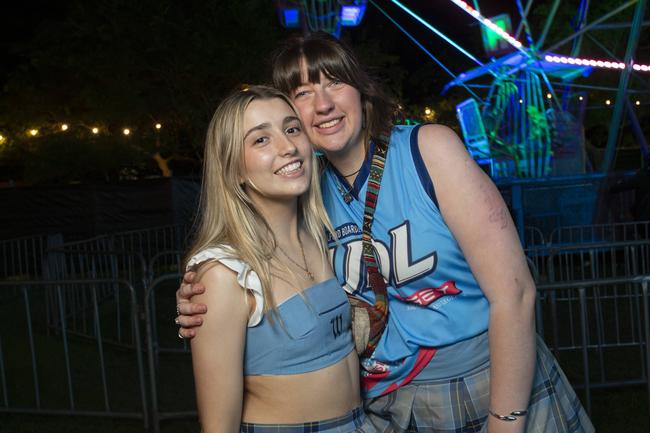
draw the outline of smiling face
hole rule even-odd
[[[291,95],[305,127],[305,131],[314,147],[324,152],[330,161],[334,162],[363,152],[363,113],[360,93],[356,88],[337,79],[331,78],[320,72],[320,82],[309,82],[307,66],[303,60],[301,67],[301,85],[294,89]]]
[[[286,102],[278,98],[271,99],[257,99],[252,101],[245,110],[243,120],[244,140],[243,138],[244,152],[242,178],[245,192],[258,205],[271,202],[295,201],[309,189],[312,170],[312,148],[307,136],[302,129],[302,125],[297,115]]]

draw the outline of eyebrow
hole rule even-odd
[[[248,130],[244,136],[243,138],[245,141],[247,137],[252,133],[256,131],[261,130],[267,129],[271,127],[271,124],[267,122],[260,124]]]
[[[271,124],[268,122],[264,122],[248,130],[244,136],[244,140],[252,133],[259,130],[262,130],[271,128]],[[283,119],[282,125],[283,123],[283,127],[290,123],[294,121],[298,121],[300,124],[300,119],[296,116],[288,116]]]
[[[285,126],[289,123],[293,121],[298,121],[300,124],[301,120],[296,116],[287,116],[283,121],[283,126]]]

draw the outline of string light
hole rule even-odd
[[[425,107],[425,113],[427,116],[431,114],[431,109],[427,107],[426,109]]]
[[[499,26],[489,19],[483,16],[476,10],[470,6],[464,1],[460,0],[450,0],[455,4],[464,10],[471,15],[476,19],[482,24],[487,27],[495,33],[501,37],[513,46],[519,50],[523,51],[522,43],[520,42],[511,35],[499,27]]]
[[[523,99],[519,99],[519,103],[522,104],[523,104]]]
[[[625,63],[621,62],[616,62],[594,59],[578,58],[553,55],[545,55],[544,59],[549,62],[582,66],[586,66],[609,69],[617,69],[621,70],[626,68]],[[633,64],[632,68],[637,71],[647,72],[650,71],[650,65],[637,64]]]
[[[582,101],[584,100],[584,97],[583,96],[579,96],[579,100]]]
[[[605,105],[609,105],[607,106],[611,105],[611,100],[609,99],[607,99],[605,103],[607,104]]]
[[[65,132],[71,130],[71,124],[65,123],[54,123],[52,124],[42,125],[38,128],[33,128],[25,130],[24,134],[28,137],[34,137],[41,136],[45,137],[51,134],[55,134],[58,132]],[[88,126],[86,130],[90,132],[94,135],[98,135],[103,130],[98,126]],[[124,136],[129,136],[133,135],[133,129],[125,127],[119,131]],[[163,124],[159,122],[153,124],[153,127],[157,132],[162,130]],[[5,135],[0,135],[0,144],[1,144],[7,141],[9,137]],[[435,111],[427,107],[427,111],[428,115],[435,115]],[[104,133],[110,134],[110,131],[104,131]]]
[[[547,99],[551,99],[552,98],[552,94],[551,93],[547,93]]]
[[[635,105],[639,106],[640,105],[640,101],[638,99],[635,103]]]

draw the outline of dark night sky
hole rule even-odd
[[[28,44],[30,40],[39,27],[60,19],[64,16],[66,5],[65,0],[59,1],[37,0],[23,0],[3,5],[2,12],[2,25],[0,25],[0,83],[4,80],[7,72],[23,60],[16,56],[15,52],[18,46]]]
[[[37,30],[65,17],[67,2],[46,0],[23,0],[3,7],[3,24],[0,28],[0,83],[4,82],[8,72],[25,60],[15,54],[17,47],[29,44],[31,38]],[[454,39],[477,56],[481,56],[479,28],[472,18],[447,0],[404,0],[403,4],[410,8]],[[372,34],[381,40],[381,45],[399,54],[401,64],[410,72],[429,60],[426,55],[407,38],[374,7],[369,4],[361,28],[345,28],[344,32]],[[421,25],[388,0],[376,0],[382,7],[402,25],[412,32],[414,36],[454,71],[458,72],[473,66],[466,58]],[[482,0],[480,4],[484,15],[489,16],[508,11],[516,23],[516,7],[514,1]],[[435,86],[440,87],[449,79],[433,62],[429,62],[436,81]]]

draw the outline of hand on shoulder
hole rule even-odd
[[[197,338],[202,332],[209,333],[215,322],[227,321],[234,324],[241,324],[245,329],[249,313],[249,307],[246,302],[246,292],[237,282],[237,273],[217,261],[202,263],[198,268],[195,281],[200,282],[205,288],[204,292],[196,295],[192,298],[193,302],[207,305],[207,312],[204,316],[205,325],[196,329]]]

